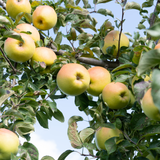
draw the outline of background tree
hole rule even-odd
[[[100,66],[105,68],[110,71],[112,82],[120,82],[125,84],[128,88],[134,100],[129,102],[127,106],[121,109],[111,109],[104,103],[101,93],[97,101],[86,91],[79,95],[75,96],[75,105],[91,119],[88,124],[88,127],[78,132],[77,129],[77,121],[83,121],[82,117],[73,115],[68,122],[68,137],[73,148],[79,149],[80,154],[86,160],[90,158],[111,160],[112,159],[127,160],[131,159],[138,160],[144,160],[151,159],[150,156],[154,159],[160,159],[160,145],[159,141],[160,129],[159,121],[146,116],[143,111],[141,101],[146,91],[151,87],[151,93],[155,107],[158,109],[159,115],[160,103],[159,93],[160,89],[159,81],[160,75],[159,69],[160,59],[160,49],[154,49],[160,37],[159,8],[160,2],[155,0],[146,0],[140,5],[135,2],[129,2],[121,0],[114,1],[122,7],[121,20],[115,20],[115,24],[110,24],[109,18],[114,18],[114,12],[103,8],[96,10],[96,6],[101,3],[106,4],[113,0],[94,0],[90,5],[90,1],[84,0],[78,0],[74,1],[70,0],[44,1],[30,1],[31,7],[31,13],[19,13],[15,19],[10,17],[6,11],[6,2],[0,0],[0,66],[0,78],[0,128],[5,128],[14,132],[20,137],[26,138],[27,142],[20,144],[17,156],[11,154],[11,159],[15,160],[22,159],[33,159],[38,160],[38,151],[34,145],[29,142],[30,136],[34,130],[34,125],[37,120],[43,128],[48,128],[48,121],[54,119],[63,122],[65,116],[56,106],[55,99],[65,98],[68,96],[61,91],[57,85],[57,75],[62,66],[69,63],[77,63],[82,65],[88,69],[94,66]],[[52,36],[51,30],[44,31],[39,29],[40,37],[40,41],[36,41],[36,47],[47,47],[51,49],[56,53],[57,57],[53,65],[48,67],[44,62],[33,62],[32,64],[30,59],[23,63],[18,63],[11,60],[7,57],[4,47],[4,43],[8,37],[22,41],[22,36],[16,32],[14,30],[19,23],[32,23],[32,15],[36,8],[41,5],[47,5],[53,7],[57,15],[57,22],[53,29],[54,33]],[[126,34],[130,41],[130,47],[121,46],[121,40],[123,29],[124,16],[130,8],[138,11],[142,18],[137,26],[141,33],[135,31],[134,35]],[[96,146],[95,139],[95,133],[100,126],[112,129],[117,128],[122,133],[122,137],[118,138],[112,137],[105,142],[105,149],[101,150]],[[107,54],[102,53],[102,49],[104,45],[104,37],[112,30],[119,30],[119,39],[117,57],[113,56],[115,45],[111,46],[106,49]],[[108,17],[99,29],[96,26],[98,22],[92,15],[92,13],[101,14]],[[70,154],[76,150],[66,150],[57,160],[63,160]],[[41,159],[51,160],[55,157],[46,156]],[[67,39],[69,44],[61,44],[62,39]],[[148,17],[149,9],[154,6],[155,8]],[[67,34],[60,31],[64,26],[67,30]],[[84,148],[88,149],[88,154],[82,152]],[[140,36],[143,30],[144,37]],[[145,79],[151,75],[152,78]],[[82,3],[83,7],[79,4]],[[92,35],[91,30],[94,32]]]

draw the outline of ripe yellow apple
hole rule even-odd
[[[45,47],[37,47],[35,50],[35,51],[31,59],[31,64],[33,64],[33,61],[42,62],[43,62],[47,65],[45,66],[51,66],[57,58],[56,54],[55,53],[52,49]]]
[[[106,69],[102,67],[98,66],[94,66],[96,67],[93,67],[89,69],[88,70],[88,71],[90,75],[90,84],[88,88],[87,87],[87,92],[92,95],[95,96],[99,96],[99,94],[101,94],[103,89],[104,89],[105,86],[111,82],[111,77],[110,72]]]
[[[35,51],[35,43],[33,39],[28,35],[24,33],[20,33],[21,36],[23,40],[23,42],[19,40],[11,38],[7,38],[4,44],[4,50],[9,58],[14,61],[17,62],[21,62],[19,63],[23,62],[28,61],[33,55]]]
[[[117,55],[118,50],[119,34],[120,32],[116,30],[113,30],[109,32],[104,39],[104,46],[102,48],[103,53],[106,54],[107,54],[106,50],[108,47],[112,47],[114,44],[116,47],[115,51],[114,49],[113,57],[116,57]],[[128,47],[129,45],[129,40],[127,36],[123,33],[121,35],[120,43],[120,47],[124,46]]]
[[[144,95],[141,102],[141,106],[143,111],[144,111],[145,115],[151,119],[155,120],[160,121],[160,112],[156,106],[155,105],[153,101],[153,99],[151,93],[151,89],[150,87]]]
[[[31,13],[31,5],[29,1],[30,0],[7,0],[6,5],[6,10],[9,16],[11,16],[14,20],[18,14],[22,12],[29,13]]]
[[[31,37],[35,42],[40,41],[40,35],[38,31],[35,27],[30,24],[24,23],[17,25],[15,29],[13,30],[18,33],[19,33],[23,31],[26,32],[28,31],[32,33],[31,34],[27,34],[30,36],[31,36]]]
[[[33,23],[35,27],[41,30],[48,30],[52,28],[56,25],[57,21],[57,15],[55,11],[52,7],[45,5],[41,6],[38,6],[34,11],[32,15],[32,17]]]
[[[86,91],[89,85],[90,81],[90,76],[88,71],[83,65],[75,63],[69,63],[64,65],[63,65],[61,69],[59,71],[57,75],[57,84],[60,90],[66,94],[73,96],[79,95]]]
[[[11,158],[11,153],[16,154],[17,154],[18,150],[19,143],[19,139],[17,135],[13,132],[9,130],[4,128],[0,128],[0,160],[10,160]]]
[[[109,108],[114,109],[120,109],[125,107],[129,104],[130,100],[130,94],[129,90],[123,83],[119,82],[112,82],[108,84],[107,84],[103,90],[102,93],[102,98],[104,102]]]
[[[95,142],[98,149],[100,150],[104,149],[105,151],[105,141],[106,141],[111,138],[113,137],[117,137],[121,138],[123,137],[122,133],[119,129],[115,128],[115,129],[105,127],[102,127],[98,128],[98,129],[95,134]]]

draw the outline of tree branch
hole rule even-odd
[[[5,2],[4,2],[1,0],[0,1],[0,6],[2,6],[4,10],[5,8],[6,10],[6,6]]]

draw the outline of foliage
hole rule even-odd
[[[160,50],[153,50],[158,40],[160,28],[159,17],[160,10],[156,9],[148,16],[148,8],[159,5],[159,3],[154,4],[154,0],[146,0],[141,5],[135,2],[104,0],[95,0],[91,3],[87,0],[74,0],[40,1],[31,1],[32,13],[38,5],[48,5],[54,8],[58,16],[58,20],[56,25],[53,29],[53,36],[50,31],[46,32],[39,30],[41,37],[41,41],[37,42],[37,46],[46,46],[53,49],[58,57],[54,64],[49,68],[49,72],[45,73],[46,68],[40,63],[35,62],[33,66],[30,65],[30,60],[23,63],[16,63],[8,59],[4,51],[4,41],[9,37],[22,40],[21,36],[17,33],[13,31],[17,24],[24,22],[31,23],[30,15],[20,13],[14,20],[6,14],[4,4],[0,1],[1,6],[0,11],[0,104],[0,128],[6,128],[16,132],[18,136],[25,138],[28,142],[26,142],[19,147],[19,152],[18,156],[12,155],[12,160],[24,159],[31,160],[38,160],[39,155],[38,151],[34,145],[29,143],[30,135],[34,130],[34,125],[37,121],[44,128],[48,128],[48,122],[52,120],[57,120],[64,123],[65,116],[57,107],[55,100],[68,97],[60,91],[56,83],[56,76],[60,68],[67,63],[79,63],[88,68],[92,66],[99,65],[107,68],[110,72],[112,76],[112,81],[124,83],[132,92],[136,100],[133,104],[129,104],[126,108],[118,110],[111,110],[103,102],[101,94],[96,102],[91,95],[86,92],[78,96],[75,96],[75,107],[77,106],[80,112],[83,112],[92,118],[88,123],[88,127],[78,132],[77,129],[78,126],[77,121],[83,121],[82,117],[73,115],[69,120],[68,125],[68,137],[73,148],[81,150],[80,154],[86,160],[90,157],[101,160],[125,160],[132,159],[137,160],[144,159],[148,154],[152,153],[155,158],[160,159],[160,145],[159,141],[160,135],[160,122],[149,119],[143,112],[141,108],[141,100],[146,90],[151,86],[156,93],[160,92],[159,78],[160,74],[159,68],[160,62]],[[137,26],[140,32],[135,32],[134,35],[130,35],[130,47],[125,47],[119,48],[119,52],[124,53],[119,57],[113,59],[112,55],[114,46],[107,49],[110,54],[104,55],[101,50],[103,46],[103,40],[108,31],[115,29],[122,31],[124,19],[117,21],[109,28],[105,25],[111,18],[115,19],[114,12],[104,8],[96,10],[97,5],[110,3],[116,5],[114,2],[122,6],[122,15],[127,14],[127,10],[134,9],[141,15],[142,19]],[[114,138],[109,139],[106,143],[106,150],[97,150],[94,139],[94,133],[99,126],[116,127],[122,131],[125,138],[116,144]],[[98,22],[94,17],[92,13],[104,15],[104,23],[97,29]],[[160,108],[160,101],[159,94],[152,92],[153,99],[157,107]],[[77,150],[67,150],[59,156],[58,160],[63,160],[70,154]],[[147,82],[143,79],[152,72],[153,71],[152,80]],[[41,160],[54,160],[49,156],[45,156]],[[138,51],[140,53],[135,64],[134,57]],[[141,37],[140,33],[143,29],[145,37]],[[83,154],[83,148],[88,150],[87,154]],[[63,28],[67,28],[67,33],[61,31]],[[70,43],[61,44],[64,39]],[[105,20],[106,16],[109,20]],[[149,24],[149,29],[146,28]]]

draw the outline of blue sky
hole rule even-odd
[[[40,158],[43,156],[48,155],[52,156],[57,160],[57,159],[61,153],[68,149],[74,150],[75,149],[71,147],[69,140],[67,136],[68,120],[71,116],[76,115],[82,116],[85,121],[81,122],[78,122],[78,130],[81,130],[89,126],[87,122],[88,118],[83,112],[80,112],[74,103],[74,97],[69,96],[67,99],[64,99],[56,100],[58,109],[64,114],[65,118],[65,122],[63,123],[60,122],[54,119],[51,120],[53,121],[49,121],[49,129],[45,129],[41,127],[38,123],[35,126],[35,132],[31,134],[31,141],[38,149],[40,153]],[[97,27],[97,28],[101,28],[100,27],[106,19],[108,19],[112,22],[113,26],[116,19],[121,19],[121,9],[120,5],[116,4],[114,0],[105,4],[98,4],[96,8],[97,8],[97,10],[100,8],[105,8],[112,11],[114,15],[114,20],[113,18],[109,16],[105,16],[98,14],[93,13],[91,16],[96,18],[98,22]],[[134,32],[138,31],[136,28],[141,19],[141,17],[138,10],[127,10],[125,13],[124,18],[126,19],[123,25],[123,32],[128,32],[132,34],[132,36]],[[65,159],[68,160],[84,160],[85,157],[80,156],[78,153],[72,153]],[[136,2],[140,4],[141,4],[146,1],[144,0],[134,0],[134,2]],[[66,28],[63,28],[62,31],[65,35],[66,33]],[[90,33],[93,34],[95,33],[91,30],[87,30],[89,34]],[[62,43],[69,43],[64,39]],[[128,2],[132,2],[132,0],[128,0]],[[81,149],[77,151],[81,152]],[[55,35],[53,35],[54,39]]]

